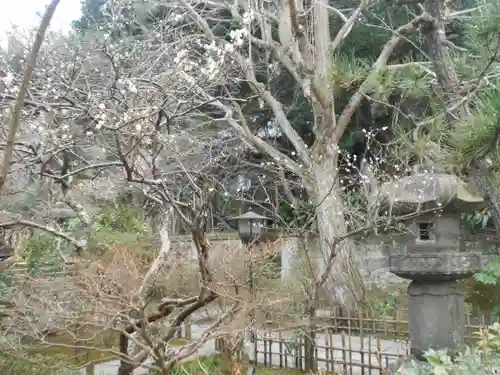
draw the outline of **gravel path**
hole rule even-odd
[[[367,353],[363,354],[359,353],[347,352],[343,355],[342,346],[342,335],[332,335],[333,344],[325,345],[326,341],[326,335],[322,334],[317,334],[317,350],[319,361],[318,365],[320,369],[326,369],[326,364],[325,360],[333,358],[331,351],[327,354],[326,349],[320,346],[334,347],[333,354],[334,361],[343,361],[345,355],[347,362],[359,364],[363,363],[368,364],[377,365],[378,361],[373,353],[370,358]],[[264,342],[259,341],[257,349],[258,353],[257,358],[257,362],[261,364],[267,363],[276,366],[280,366],[280,356],[283,366],[285,363],[285,355],[279,355],[280,351],[280,344],[274,341],[271,346],[268,342],[264,349]],[[93,373],[86,369],[80,369],[81,375],[116,375],[119,365],[119,360],[115,360],[95,365]],[[393,340],[380,340],[380,346],[384,365],[386,365],[386,361],[384,353],[397,354],[401,355],[405,354],[406,348],[402,342]],[[363,338],[351,336],[351,351],[363,351],[367,352],[370,344],[372,348],[372,353],[376,348],[375,339],[370,340],[367,336]],[[202,345],[196,353],[184,360],[188,361],[197,357],[215,354],[215,343],[213,340]],[[348,375],[372,375],[379,374],[378,370],[370,371],[367,367],[363,373],[361,366],[354,365],[351,370],[348,367]],[[194,340],[200,337],[202,333],[209,326],[193,325],[191,329],[192,336]],[[286,357],[287,367],[294,368],[295,360],[291,354]],[[134,374],[137,375],[143,374],[148,372],[148,367],[143,366],[135,370]],[[342,363],[334,366],[335,371],[342,373],[343,369]],[[387,362],[390,363],[397,359],[391,356],[387,358]],[[264,359],[264,351],[273,353],[273,356],[267,355]],[[151,366],[151,362],[145,364]]]

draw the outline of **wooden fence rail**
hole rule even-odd
[[[382,370],[386,368],[401,355],[408,355],[409,346],[407,341],[398,342],[385,340],[372,336],[360,337],[344,332],[336,335],[331,329],[317,334],[314,360],[318,367],[328,373],[335,373],[353,375],[363,374],[361,375],[383,374]],[[262,363],[266,367],[292,368],[304,371],[306,363],[304,337],[297,337],[292,339],[281,334],[266,333],[257,337],[254,343],[254,357],[258,363]]]
[[[386,374],[385,370],[400,357],[409,354],[410,343],[408,339],[408,321],[403,318],[407,312],[398,310],[392,317],[380,317],[374,312],[363,311],[355,313],[342,312],[337,316],[321,319],[323,329],[316,332],[315,354],[313,359],[305,359],[305,342],[307,327],[298,328],[294,333],[272,332],[267,331],[258,334],[253,346],[255,360],[267,367],[293,368],[304,371],[307,360],[315,362],[320,369],[329,373],[337,373],[347,375],[379,375]],[[471,316],[466,317],[466,341],[470,343],[475,341],[474,333],[489,323],[487,315],[476,317],[480,324],[471,324]]]

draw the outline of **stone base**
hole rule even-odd
[[[427,362],[419,361],[415,357],[411,356],[400,356],[398,360],[388,366],[387,371],[387,375],[398,375],[421,374],[430,374],[430,367]]]
[[[422,361],[424,352],[431,348],[436,350],[446,348],[451,356],[462,347],[463,343],[465,326],[464,297],[460,290],[456,281],[443,281],[435,283],[416,281],[412,281],[408,288],[409,302],[409,336],[411,348],[411,354]]]

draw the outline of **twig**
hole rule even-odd
[[[52,0],[43,17],[39,28],[37,32],[33,46],[28,59],[27,65],[24,72],[22,82],[20,86],[11,121],[8,131],[6,146],[4,152],[4,159],[0,171],[0,191],[5,184],[6,178],[9,171],[12,160],[15,140],[19,127],[21,113],[34,68],[35,68],[38,53],[43,42],[45,35],[47,29],[58,5],[61,0]]]
[[[0,223],[0,228],[6,228],[15,226],[20,225],[38,229],[42,230],[67,241],[74,245],[78,251],[85,249],[87,244],[85,240],[78,240],[66,234],[48,226],[40,224],[30,221],[22,219],[17,219],[9,221]]]

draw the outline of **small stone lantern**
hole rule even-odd
[[[262,240],[267,231],[267,223],[270,218],[258,214],[252,211],[249,211],[244,214],[232,218],[237,221],[239,237],[248,248],[251,255],[251,246]],[[248,351],[249,364],[247,372],[248,375],[257,375],[257,370],[256,366],[257,358],[254,358],[255,352],[251,347]],[[251,256],[248,264],[248,268],[250,284],[250,292],[252,296],[252,299],[255,298],[254,293],[254,289],[253,266]],[[255,312],[252,308],[250,312],[251,323],[250,332],[250,342],[254,343],[256,339],[256,333],[254,325]]]
[[[481,269],[481,254],[477,252],[463,252],[460,222],[460,213],[484,207],[484,199],[472,192],[470,187],[455,175],[446,174],[442,169],[432,166],[423,166],[415,169],[413,174],[393,182],[383,184],[381,188],[382,206],[393,216],[409,215],[419,212],[424,213],[409,220],[407,229],[404,233],[395,235],[393,239],[399,251],[391,254],[389,258],[390,271],[403,278],[412,280],[408,288],[409,301],[408,312],[411,353],[418,359],[423,359],[423,354],[429,349],[441,349],[446,348],[451,355],[463,345],[465,324],[464,297],[457,284],[457,280],[470,277]]]
[[[269,218],[258,214],[252,211],[248,211],[248,212],[242,215],[231,218],[237,221],[238,229],[238,233],[240,238],[244,244],[248,245],[255,242],[259,241],[263,235],[267,232],[267,222]]]

